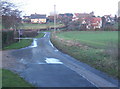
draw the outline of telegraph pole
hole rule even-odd
[[[54,33],[56,30],[56,5],[54,5]]]

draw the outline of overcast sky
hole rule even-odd
[[[23,15],[28,15],[36,13],[41,14],[45,14],[49,15],[52,11],[53,13],[54,7],[54,3],[56,6],[56,11],[59,13],[88,13],[94,11],[95,15],[97,16],[101,16],[110,14],[114,16],[116,13],[117,15],[118,8],[118,4],[119,0],[10,0],[15,3],[19,6],[19,9],[23,11]]]

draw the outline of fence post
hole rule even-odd
[[[19,36],[19,43],[20,41],[20,29],[18,30]]]

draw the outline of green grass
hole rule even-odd
[[[40,38],[44,36],[46,34],[44,33],[40,33],[34,38]]]
[[[2,28],[2,24],[0,24],[0,31]]]
[[[63,52],[68,54],[82,62],[86,63],[91,66],[97,69],[107,73],[107,74],[120,79],[120,75],[118,75],[118,49],[117,45],[118,37],[118,32],[100,31],[90,31],[92,32],[86,31],[71,31],[69,32],[65,32],[57,33],[52,35],[51,40],[56,47]],[[82,44],[82,46],[74,45],[76,43]],[[72,43],[68,43],[68,41],[70,42]],[[57,39],[56,37],[57,35]],[[62,37],[62,41],[61,39]]]
[[[0,88],[2,88],[2,69],[0,69]]]
[[[110,43],[114,43],[116,47],[116,44],[118,44],[118,32],[116,31],[93,31],[95,32],[91,31],[72,31],[70,32],[66,32],[57,34],[57,37],[58,35],[61,39],[62,38],[66,40],[70,40],[80,42],[81,44],[85,44],[89,46],[98,47],[96,48],[101,47],[105,47]]]
[[[12,44],[8,46],[3,48],[3,50],[16,49],[18,49],[26,47],[30,45],[31,45],[31,44],[33,40],[31,39],[24,39],[20,40],[20,42],[17,42]]]
[[[33,40],[31,39],[24,39],[20,40],[20,42],[17,42],[12,44],[8,46],[3,48],[3,50],[16,49],[24,48],[25,47],[30,46]],[[44,36],[44,33],[40,33],[34,38],[40,38]]]
[[[16,74],[10,71],[5,69],[0,69],[1,70],[2,70],[2,87],[33,87],[33,86],[24,80],[24,79],[20,77]],[[32,89],[34,88],[29,88]]]
[[[45,29],[49,27],[51,28],[55,26],[54,25],[53,23],[45,24],[31,24],[25,23],[19,28],[22,29]],[[56,27],[60,27],[64,25],[62,24],[56,24]]]

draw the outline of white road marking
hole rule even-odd
[[[60,60],[53,58],[46,58],[46,60],[45,61],[49,64],[62,64],[64,63],[60,62]]]
[[[50,40],[49,41],[50,45],[54,48],[54,47]]]

